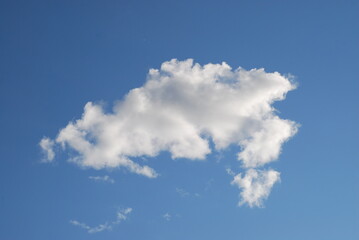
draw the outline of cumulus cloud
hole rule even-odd
[[[262,170],[248,169],[244,175],[241,173],[235,176],[232,182],[233,185],[237,185],[241,190],[240,196],[241,198],[239,205],[247,204],[251,207],[255,206],[259,207],[263,206],[263,202],[269,195],[273,186],[276,182],[280,181],[280,173],[276,171],[272,170]]]
[[[115,183],[115,180],[110,177],[107,175],[103,176],[89,176],[89,179],[93,180],[97,182],[102,182]]]
[[[127,219],[127,215],[131,213],[132,212],[132,208],[127,208],[117,212],[117,217],[115,221],[103,223],[96,226],[92,227],[84,223],[82,223],[76,220],[70,220],[70,224],[74,225],[86,230],[89,233],[94,233],[101,232],[107,230],[112,230],[114,226],[118,225],[118,224]]]
[[[44,137],[40,142],[39,144],[43,152],[44,156],[44,159],[43,157],[42,162],[52,162],[54,160],[55,154],[54,150],[53,150],[55,143],[54,141],[48,138]]]
[[[152,178],[159,176],[155,170],[146,165],[141,165],[138,159],[142,157],[155,157],[162,151],[168,151],[173,159],[178,158],[184,158],[192,160],[204,160],[210,152],[222,150],[231,145],[239,146],[237,157],[243,168],[254,168],[262,166],[277,159],[281,151],[282,144],[297,132],[297,124],[292,121],[278,118],[272,102],[283,100],[288,92],[296,87],[288,78],[276,72],[268,73],[261,69],[246,70],[242,68],[232,69],[227,63],[199,65],[191,59],[180,61],[174,59],[162,64],[160,69],[151,69],[148,74],[146,83],[141,87],[132,89],[123,100],[115,104],[111,112],[105,112],[101,105],[90,102],[85,105],[84,112],[81,118],[71,122],[64,128],[60,130],[54,141],[65,149],[73,150],[78,154],[69,160],[83,167],[89,167],[97,169],[120,167],[125,168],[132,172]],[[53,146],[40,146],[45,150],[52,149]],[[49,160],[55,158],[50,153]],[[213,150],[209,142],[213,142]]]
[[[283,120],[278,117],[274,116],[270,119],[265,119],[262,123],[261,129],[252,134],[250,139],[243,139],[240,144],[243,149],[238,155],[239,160],[242,160],[244,167],[256,167],[261,166],[269,162],[276,160],[280,154],[282,143],[295,134],[297,130],[297,128],[293,122],[287,120]]]

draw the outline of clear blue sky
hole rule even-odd
[[[215,240],[219,239],[316,240],[359,239],[359,127],[359,81],[356,73],[359,61],[359,1],[186,1],[95,1],[34,1],[1,0],[0,8],[0,240],[27,239],[41,240],[82,239]],[[205,163],[183,159],[171,160],[169,153],[165,152],[147,162],[161,175],[151,179],[120,169],[105,170],[85,169],[68,162],[65,154],[61,154],[50,164],[39,163],[42,157],[38,142],[45,136],[54,138],[68,122],[80,118],[85,104],[90,101],[101,102],[110,110],[115,101],[121,99],[132,89],[144,85],[149,68],[159,68],[162,63],[173,58],[181,60],[192,58],[201,64],[226,62],[233,67],[264,68],[269,72],[277,71],[283,74],[293,74],[299,85],[296,90],[289,92],[285,100],[274,104],[281,118],[290,119],[302,125],[297,134],[284,145],[282,155],[269,166],[281,172],[281,182],[275,185],[263,208],[243,206],[237,207],[239,190],[230,183],[233,178],[224,171],[229,166],[235,169],[238,162],[233,160],[236,151],[230,148],[223,153],[220,159],[216,153],[208,155]],[[74,220],[92,227],[118,220],[116,213],[130,207],[133,211],[111,229],[91,234],[83,227],[69,223]],[[93,176],[109,176],[114,182],[89,179]]]

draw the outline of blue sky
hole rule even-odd
[[[0,239],[148,239],[152,240],[171,239],[314,239],[359,239],[359,197],[358,94],[359,86],[355,72],[359,54],[358,1],[91,1],[4,1],[0,2],[0,142]],[[177,58],[179,64],[189,58],[202,65],[226,62],[234,70],[240,66],[244,69],[264,68],[267,73],[278,72],[284,76],[293,75],[298,88],[288,93],[285,100],[273,103],[278,112],[270,113],[300,124],[298,132],[283,144],[278,160],[259,167],[260,171],[271,169],[280,172],[280,180],[275,183],[262,207],[244,205],[238,206],[240,190],[225,169],[229,168],[237,174],[246,170],[237,159],[238,145],[231,145],[219,151],[214,150],[215,141],[210,137],[209,143],[212,153],[205,155],[205,161],[193,161],[185,157],[172,159],[174,153],[164,150],[154,157],[142,156],[130,158],[136,163],[149,166],[159,174],[155,179],[131,172],[127,167],[94,169],[94,165],[84,167],[81,161],[77,163],[67,161],[79,154],[69,146],[63,151],[57,145],[54,159],[45,164],[39,143],[44,136],[55,142],[59,131],[82,116],[86,103],[102,104],[105,115],[113,114],[112,107],[130,91],[145,84],[150,68],[160,69],[162,63]],[[103,224],[104,230],[88,234],[89,229]],[[283,94],[290,90],[283,87]]]

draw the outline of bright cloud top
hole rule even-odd
[[[281,151],[282,144],[297,132],[297,126],[295,122],[279,118],[271,103],[285,99],[286,93],[296,87],[287,77],[276,72],[272,73],[267,73],[262,69],[245,70],[241,68],[233,70],[226,63],[201,65],[193,63],[192,59],[181,61],[174,59],[162,64],[160,69],[150,69],[145,86],[131,90],[122,101],[116,104],[111,113],[105,113],[101,105],[95,104],[90,102],[86,104],[82,118],[68,124],[65,128],[61,129],[57,137],[53,141],[47,138],[43,138],[44,144],[40,144],[48,157],[48,161],[53,161],[55,153],[52,149],[55,143],[61,145],[64,150],[69,149],[74,150],[78,155],[69,159],[81,166],[99,169],[104,168],[123,167],[132,172],[152,178],[158,175],[155,170],[148,166],[143,166],[134,160],[140,156],[155,157],[162,151],[168,151],[173,158],[184,158],[194,160],[203,160],[214,150],[222,150],[233,144],[239,146],[238,158],[243,168],[254,168],[262,166],[277,159]],[[209,141],[213,141],[215,149],[211,149]]]

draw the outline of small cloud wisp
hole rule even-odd
[[[90,179],[96,182],[104,182],[113,183],[111,184],[115,183],[115,180],[110,177],[107,175],[103,176],[89,176],[89,180]]]
[[[86,230],[89,233],[96,233],[101,232],[107,230],[112,230],[114,226],[118,225],[118,224],[127,219],[127,215],[131,213],[132,212],[132,208],[127,208],[117,212],[117,217],[115,221],[103,223],[96,226],[92,227],[84,223],[82,223],[76,220],[70,220],[70,224],[74,225]]]

